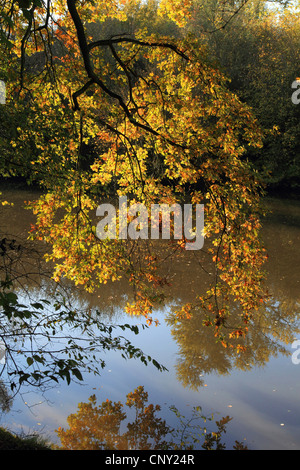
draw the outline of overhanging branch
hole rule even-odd
[[[145,41],[141,41],[130,38],[113,38],[105,40],[96,41],[88,44],[83,24],[76,7],[76,0],[67,0],[67,6],[75,27],[78,39],[80,49],[83,59],[85,69],[89,79],[82,88],[73,94],[74,109],[79,110],[79,104],[77,98],[87,90],[91,85],[96,84],[110,97],[118,101],[120,106],[131,123],[137,127],[142,129],[160,138],[161,134],[148,125],[140,122],[135,119],[123,99],[121,95],[108,88],[95,72],[90,57],[90,52],[93,48],[103,46],[109,46],[112,48],[113,44],[124,42],[128,42],[149,47],[162,47],[171,49],[181,56],[188,60],[188,57],[174,45],[166,43],[162,43],[158,42],[152,43]],[[186,148],[181,145],[166,139],[171,144],[182,148]],[[130,81],[128,86],[131,87]]]

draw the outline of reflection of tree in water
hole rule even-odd
[[[200,406],[194,407],[192,416],[188,418],[182,415],[176,407],[170,405],[170,409],[174,412],[178,421],[178,427],[170,427],[165,420],[160,417],[161,405],[148,404],[148,395],[143,386],[139,386],[132,392],[128,393],[126,403],[114,402],[108,399],[98,406],[95,394],[91,396],[88,403],[79,403],[77,413],[71,414],[67,419],[69,429],[60,428],[56,431],[61,442],[60,450],[181,450],[196,449],[201,448],[207,450],[224,450],[226,445],[222,443],[223,435],[226,431],[226,427],[231,418],[227,416],[213,423],[213,432],[210,428],[209,421],[213,421],[213,417],[204,417]],[[248,449],[241,443],[236,441],[232,449],[243,450]],[[176,463],[190,463],[184,460]]]
[[[178,377],[183,384],[196,388],[204,384],[201,375],[213,372],[220,374],[229,374],[234,367],[247,371],[254,366],[266,365],[271,356],[287,353],[284,344],[290,343],[298,329],[297,306],[295,301],[287,300],[284,295],[278,294],[282,278],[290,279],[291,263],[297,259],[298,232],[291,231],[290,226],[279,226],[282,240],[295,240],[287,245],[278,241],[278,237],[274,237],[274,225],[265,226],[265,234],[272,261],[270,268],[272,291],[277,293],[266,309],[261,308],[255,314],[245,337],[232,339],[232,343],[247,348],[237,354],[235,348],[224,348],[216,339],[213,328],[203,327],[204,315],[200,310],[194,311],[191,318],[179,319],[171,314],[168,319],[173,335],[179,346],[179,356],[177,366]],[[51,267],[47,266],[47,271],[43,257],[44,247],[36,241],[32,243],[25,239],[24,234],[28,232],[29,221],[22,211],[17,199],[18,212],[16,221],[17,225],[9,226],[5,232],[1,233],[0,242],[0,274],[3,280],[7,275],[32,296],[35,301],[41,296],[51,299],[53,285],[49,280]],[[159,244],[155,249],[163,251],[165,258],[161,268],[161,275],[170,281],[170,286],[165,285],[156,287],[155,294],[158,299],[162,292],[171,304],[179,302],[186,303],[199,295],[199,285],[205,293],[207,280],[213,271],[212,266],[207,266],[205,250],[195,253],[181,252],[174,258],[164,245]],[[80,311],[95,308],[101,311],[101,320],[115,323],[133,293],[127,279],[116,282],[109,282],[91,294],[86,293],[73,285],[59,284],[66,297],[71,299],[71,309],[75,305]],[[223,330],[232,331],[229,327],[238,328],[241,320],[233,307]],[[280,285],[277,279],[276,253],[280,252]],[[8,205],[5,219],[9,224],[13,220],[13,214]],[[17,193],[19,199],[23,201],[25,196]],[[141,256],[135,258],[135,263],[140,262]]]
[[[248,326],[248,333],[243,337],[231,340],[231,344],[227,348],[216,340],[213,329],[204,325],[204,317],[201,311],[194,311],[190,318],[177,318],[174,312],[169,314],[167,322],[171,327],[172,334],[179,347],[176,368],[178,378],[183,385],[195,389],[205,385],[202,376],[212,373],[223,375],[229,374],[235,368],[242,370],[249,370],[255,367],[265,366],[271,358],[280,354],[288,356],[290,352],[286,346],[292,343],[296,334],[300,332],[300,326],[299,322],[300,316],[299,304],[294,300],[282,298],[277,299],[271,298],[266,307],[261,309],[257,312]],[[231,326],[238,319],[237,312],[232,311],[230,319]],[[230,325],[228,324],[228,331],[230,331]]]

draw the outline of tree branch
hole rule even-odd
[[[186,59],[188,59],[183,52],[179,51],[176,46],[165,43],[150,43],[128,38],[112,38],[108,40],[97,41],[88,45],[84,28],[84,27],[75,5],[76,0],[67,0],[67,6],[77,32],[78,41],[83,60],[85,69],[90,80],[78,91],[73,94],[74,109],[78,111],[79,107],[77,97],[86,91],[92,84],[96,84],[109,96],[118,101],[126,116],[132,124],[158,137],[161,136],[158,132],[146,124],[141,123],[134,119],[129,109],[120,95],[107,87],[94,71],[90,56],[91,49],[97,46],[106,45],[112,47],[112,44],[125,41],[151,47],[168,47]],[[182,148],[186,148],[181,145],[166,139],[171,144]]]
[[[88,45],[89,51],[96,47],[103,46],[110,46],[113,44],[122,43],[126,42],[139,45],[145,47],[159,47],[171,49],[186,60],[189,61],[189,57],[185,53],[179,49],[173,44],[168,43],[164,42],[151,42],[138,40],[134,38],[128,38],[121,37],[115,38],[104,39],[92,42]]]

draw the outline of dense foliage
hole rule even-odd
[[[298,39],[298,22],[289,11],[278,17],[261,8],[261,3],[234,2],[160,1],[125,0],[108,2],[89,0],[1,0],[0,57],[0,78],[6,82],[6,104],[0,106],[1,124],[0,133],[1,175],[6,178],[20,176],[41,189],[41,196],[29,205],[36,217],[31,233],[32,240],[39,240],[47,247],[46,260],[54,264],[53,277],[58,284],[67,280],[92,292],[98,285],[125,277],[133,287],[135,295],[125,308],[129,315],[143,315],[151,325],[153,308],[164,296],[163,286],[169,281],[160,270],[166,257],[184,255],[187,241],[184,237],[159,246],[150,239],[98,239],[96,232],[96,209],[101,202],[118,200],[119,196],[127,196],[129,202],[143,203],[148,209],[153,204],[205,204],[205,248],[197,253],[199,261],[208,274],[207,285],[177,309],[174,322],[190,318],[200,312],[204,325],[213,327],[215,336],[225,346],[243,350],[238,339],[246,334],[249,322],[265,298],[262,267],[266,257],[259,237],[263,183],[297,182],[299,168],[298,157],[298,108],[286,99],[279,107],[277,99],[296,77],[292,54]],[[27,319],[40,318],[41,303],[29,308],[19,303],[14,293],[4,290],[1,298],[2,314],[8,323],[26,320],[22,326],[31,332]],[[52,367],[42,373],[48,378],[80,376],[77,367],[83,360],[55,360]],[[46,362],[43,353],[36,349],[27,358],[28,368]],[[41,379],[40,372],[17,370],[20,382]],[[64,321],[83,321],[71,310],[63,314]],[[239,314],[234,324],[228,323],[233,307]],[[12,331],[1,335],[8,347],[7,337],[12,338]],[[6,243],[2,240],[4,260],[8,252]],[[134,350],[134,356],[145,358],[142,352]],[[9,242],[12,252],[19,246]],[[91,324],[104,328],[96,319]]]

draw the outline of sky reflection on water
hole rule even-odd
[[[201,405],[204,414],[215,413],[216,419],[228,415],[233,418],[227,427],[225,439],[229,449],[235,440],[244,440],[251,449],[300,449],[300,365],[293,364],[291,358],[293,351],[291,344],[292,338],[300,338],[298,333],[300,262],[299,244],[300,238],[300,203],[292,201],[271,201],[275,213],[264,225],[263,236],[269,255],[267,284],[274,299],[274,311],[266,316],[264,311],[250,333],[253,348],[251,353],[244,362],[225,351],[220,351],[200,326],[183,324],[172,330],[165,320],[171,313],[170,305],[157,311],[155,316],[161,321],[158,327],[152,326],[136,335],[125,334],[135,345],[167,367],[169,372],[160,372],[150,365],[146,367],[135,360],[124,361],[117,352],[110,352],[105,355],[107,366],[99,377],[85,375],[84,385],[73,384],[69,386],[63,383],[48,391],[44,397],[32,392],[16,398],[10,413],[2,415],[0,424],[14,430],[39,431],[54,441],[56,437],[55,429],[66,426],[66,419],[69,414],[76,412],[78,402],[87,401],[90,395],[96,394],[98,404],[107,399],[124,401],[127,393],[142,384],[149,395],[149,402],[161,405],[164,416],[172,427],[177,423],[168,406],[175,405],[184,414],[189,412],[193,406]],[[125,317],[121,307],[126,294],[121,283],[119,291],[117,286],[106,287],[94,303],[105,306],[105,318],[116,323],[128,322],[135,324],[142,320]],[[201,278],[193,271],[193,277],[186,274],[186,266],[177,266],[176,288],[172,302],[176,304],[176,297],[187,296]],[[286,354],[282,354],[281,345],[286,348]],[[81,300],[83,306],[86,301],[84,296]]]

